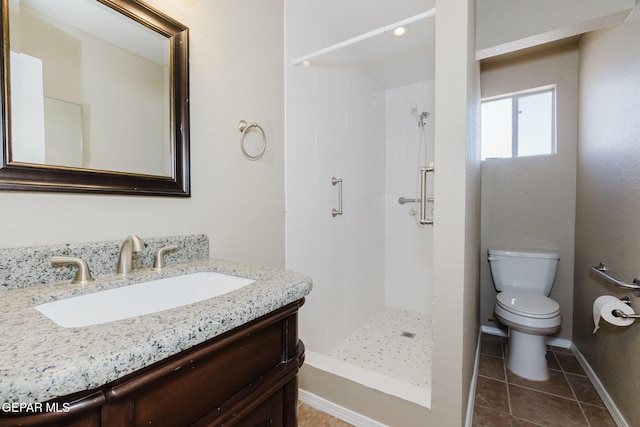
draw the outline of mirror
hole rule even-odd
[[[189,196],[188,28],[144,4],[134,0],[1,0],[3,29],[1,80],[3,91],[0,166],[0,190],[74,192],[182,196]]]

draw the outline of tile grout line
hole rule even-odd
[[[572,399],[553,393],[509,382],[507,363],[505,357],[503,361],[505,380],[507,387],[507,393],[510,415],[515,418],[524,421],[535,424],[533,421],[521,418],[514,415],[512,410],[510,392],[510,386],[519,387],[537,393],[553,396],[571,401]],[[555,354],[550,348],[547,352],[551,352],[556,360],[562,374],[569,387],[574,398],[573,400],[577,403],[581,413],[588,426],[590,427],[590,423],[588,421],[585,413],[565,373],[564,368]]]
[[[577,395],[571,382],[568,377],[563,365],[562,364],[553,349],[552,352],[557,362],[560,367],[562,373],[570,389],[587,424],[587,426],[591,427],[591,425],[583,407]]]
[[[568,354],[576,357],[575,353],[563,352],[564,347],[560,347],[558,352],[554,346],[548,346],[547,350],[549,355],[553,356],[557,366],[550,369],[557,373],[562,373],[562,375],[556,377],[559,382],[562,377],[571,392],[570,396],[563,392],[560,394],[553,393],[558,389],[548,389],[551,391],[546,391],[542,389],[531,388],[525,385],[510,382],[507,364],[507,338],[501,336],[500,341],[500,351],[497,353],[493,350],[489,353],[485,353],[485,356],[491,356],[491,358],[501,358],[496,354],[502,354],[502,370],[506,387],[508,410],[508,414],[512,420],[518,420],[538,426],[544,427],[545,426],[514,415],[514,409],[511,397],[511,386],[517,387],[521,387],[535,393],[543,394],[553,398],[560,398],[569,402],[574,402],[578,404],[579,411],[586,426],[591,427],[596,426],[588,418],[588,411],[591,407],[603,409],[611,415],[609,409],[606,404],[600,405],[590,403],[587,398],[582,402],[578,396],[582,388],[582,378],[586,379],[589,384],[593,385],[591,378],[587,375],[569,371],[569,369],[573,369],[573,361],[568,359]],[[477,377],[482,377],[496,381],[500,381],[496,377],[481,375],[477,373]],[[505,414],[505,412],[499,411],[489,406],[481,406],[496,413],[500,413]],[[580,420],[578,413],[571,417],[574,423]],[[575,385],[569,379],[575,377],[576,381]],[[561,360],[567,359],[563,366]],[[498,374],[494,371],[492,375]],[[599,418],[597,414],[594,419]],[[577,361],[582,365],[581,360]],[[613,422],[617,423],[614,417]],[[568,369],[564,366],[568,364]]]
[[[505,383],[507,395],[507,399],[509,412],[509,415],[514,416],[512,409],[511,399],[510,392],[508,377],[507,367],[506,352],[506,345],[501,338],[500,343],[500,347],[502,356],[503,366],[503,372]]]

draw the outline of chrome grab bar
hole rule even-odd
[[[400,205],[404,205],[406,203],[420,202],[421,200],[421,198],[415,199],[416,198],[411,199],[411,198],[400,197],[398,200],[398,202]],[[427,202],[432,202],[435,200],[432,198],[427,198]]]
[[[433,224],[433,218],[427,220],[427,203],[429,200],[426,196],[427,186],[427,173],[433,173],[434,169],[433,164],[428,165],[430,166],[420,168],[420,191],[421,197],[419,200],[420,204],[420,208],[419,225],[429,225]]]
[[[598,275],[598,276],[615,285],[622,288],[627,289],[633,290],[635,296],[640,296],[640,279],[634,278],[632,284],[626,283],[616,279],[610,275],[605,272],[609,271],[604,263],[600,262],[598,266],[594,267],[591,267],[591,271]]]
[[[338,195],[339,199],[338,204],[338,208],[336,211],[335,207],[332,211],[332,216],[335,217],[338,215],[342,215],[343,214],[342,205],[342,184],[343,180],[335,177],[332,177],[332,181],[331,181],[333,186],[339,184],[338,191],[339,189],[339,193]]]

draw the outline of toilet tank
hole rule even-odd
[[[554,282],[559,256],[558,252],[546,251],[534,251],[489,249],[488,258],[495,287],[498,292],[506,291],[530,294],[549,295]]]

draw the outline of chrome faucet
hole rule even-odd
[[[119,256],[117,268],[117,274],[125,276],[132,271],[132,252],[138,252],[144,249],[145,245],[142,239],[136,235],[129,235],[123,242],[121,246]]]

